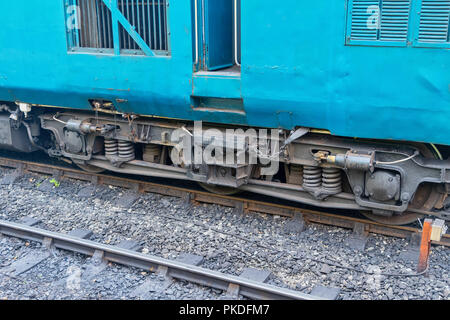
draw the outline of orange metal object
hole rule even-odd
[[[418,267],[417,271],[422,272],[426,270],[427,269],[431,243],[432,220],[427,218],[424,222],[422,232],[422,237],[420,247],[420,251]]]

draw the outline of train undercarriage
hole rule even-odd
[[[422,143],[370,140],[334,136],[325,131],[300,127],[292,131],[258,128],[240,128],[215,124],[196,123],[188,121],[153,118],[109,111],[99,101],[92,112],[34,106],[22,103],[14,104],[8,103],[0,104],[0,148],[24,152],[42,150],[52,157],[68,159],[85,170],[95,172],[106,170],[121,173],[195,181],[211,192],[225,194],[246,191],[325,208],[358,210],[369,218],[384,224],[402,225],[410,223],[426,215],[432,215],[445,220],[450,220],[450,202],[448,196],[450,185],[450,161],[448,157],[448,147]]]

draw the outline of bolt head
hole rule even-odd
[[[405,202],[410,200],[410,197],[409,193],[405,192],[406,193],[402,193],[401,198],[401,200]]]

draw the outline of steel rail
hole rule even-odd
[[[324,298],[307,294],[292,290],[278,287],[264,283],[251,280],[183,263],[133,251],[80,238],[65,234],[45,230],[17,223],[0,220],[0,234],[32,241],[36,241],[50,245],[56,248],[86,255],[93,256],[95,252],[100,252],[102,257],[107,261],[128,266],[140,268],[151,272],[155,272],[159,270],[165,270],[165,274],[175,279],[182,280],[221,290],[227,291],[230,285],[239,286],[239,294],[252,299],[264,300],[268,299],[287,300],[323,300]]]
[[[53,165],[22,160],[0,157],[0,166],[19,169],[33,173],[49,175],[59,175],[62,179],[66,178],[78,180],[87,181],[130,189],[133,189],[140,192],[147,192],[187,199],[195,203],[205,203],[216,204],[229,207],[239,208],[246,212],[256,212],[291,217],[299,213],[303,215],[304,220],[308,223],[315,223],[340,227],[348,229],[353,229],[356,223],[364,224],[366,232],[401,238],[408,238],[414,233],[421,233],[420,229],[403,226],[386,225],[370,220],[345,216],[322,211],[300,208],[293,206],[278,204],[274,203],[248,199],[235,196],[228,196],[213,194],[208,192],[150,182],[104,174],[89,173],[81,170]],[[433,240],[433,244],[446,246],[450,247],[450,234],[444,234],[439,242]]]

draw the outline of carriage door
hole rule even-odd
[[[234,29],[234,22],[233,18],[234,8],[232,0],[193,0],[194,4],[197,9],[197,15],[196,19],[197,32],[196,36],[197,46],[195,54],[196,58],[196,66],[197,70],[202,70],[213,71],[229,67],[234,64],[234,45],[233,41]]]
[[[205,59],[207,70],[214,70],[228,67],[233,65],[233,30],[232,1],[228,0],[203,0],[205,13],[204,17],[205,33]]]

